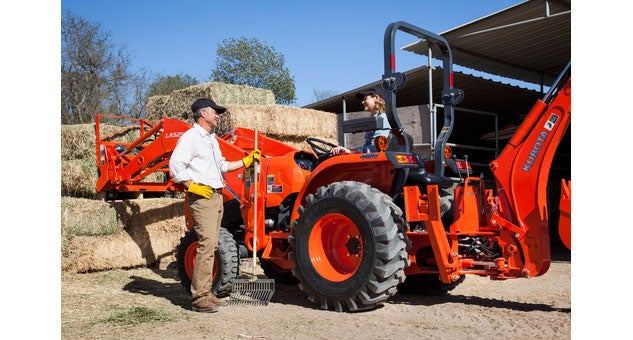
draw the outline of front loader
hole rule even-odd
[[[217,296],[228,296],[239,274],[239,261],[253,253],[254,245],[260,256],[260,264],[267,276],[286,282],[296,282],[290,271],[293,265],[287,257],[290,226],[290,212],[297,193],[316,162],[316,157],[312,152],[301,150],[258,133],[256,139],[254,130],[238,127],[222,136],[216,136],[223,154],[229,160],[241,159],[255,148],[255,139],[262,154],[261,173],[257,179],[252,168],[238,170],[224,174],[225,186],[223,192],[224,210],[218,248],[215,258],[213,290]],[[98,174],[96,189],[107,200],[134,198],[141,196],[151,197],[184,191],[184,187],[174,182],[169,173],[168,164],[178,138],[192,126],[174,118],[150,120],[108,115],[96,115],[96,147]],[[184,211],[187,231],[181,239],[176,251],[178,270],[182,285],[189,291],[197,246],[197,236],[193,229],[193,219],[185,199]],[[254,180],[259,180],[259,186],[254,185]],[[259,194],[253,194],[256,186]],[[254,210],[255,205],[259,207],[256,214]]]
[[[217,139],[227,160],[240,159],[257,146],[262,152],[261,173],[257,179],[250,168],[227,174],[223,192],[225,210],[214,272],[213,290],[218,295],[227,296],[239,273],[239,260],[255,252],[267,277],[287,283],[295,283],[319,308],[340,311],[360,311],[376,308],[400,290],[417,293],[446,292],[462,282],[468,273],[498,280],[545,275],[550,263],[549,234],[546,193],[549,170],[554,153],[571,121],[571,68],[568,64],[544,98],[536,103],[498,158],[490,163],[496,186],[488,189],[481,177],[470,177],[467,164],[458,164],[444,151],[454,125],[454,108],[465,94],[454,87],[450,46],[444,38],[405,22],[394,22],[387,27],[384,38],[384,73],[382,81],[390,127],[390,135],[374,140],[377,152],[333,156],[328,152],[334,145],[315,138],[308,138],[312,151],[300,150],[262,135],[254,136],[254,130],[239,128]],[[399,30],[425,40],[440,51],[442,61],[444,120],[430,159],[423,159],[412,151],[412,139],[404,130],[397,114],[396,92],[406,84],[406,75],[395,71],[395,35]],[[177,139],[190,125],[165,117],[158,122],[139,121],[140,138],[123,144],[105,141],[97,131],[97,162],[101,173],[96,187],[99,192],[182,191],[183,187],[173,182],[165,168]],[[176,251],[181,283],[189,289],[197,242],[185,203],[187,231]],[[383,129],[383,122],[373,116],[343,122],[343,132],[358,132]],[[570,226],[571,191],[561,195],[561,210]],[[457,183],[445,174],[446,167],[465,174]],[[148,183],[148,174],[164,172],[162,183]],[[253,193],[254,181],[259,181],[257,196]],[[570,189],[565,181],[560,187]]]

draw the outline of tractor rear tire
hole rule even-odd
[[[447,190],[442,189],[439,191],[440,201],[440,215],[444,226],[447,227],[451,225],[454,221],[454,206],[453,208],[454,200],[454,187]]]
[[[405,280],[404,268],[410,264],[407,254],[404,234],[394,217],[403,213],[386,194],[364,183],[345,181],[318,188],[316,193],[306,196],[304,205],[299,208],[299,218],[293,222],[294,233],[288,238],[293,250],[288,254],[295,264],[292,273],[300,281],[299,288],[308,295],[308,299],[325,310],[346,311],[352,312],[376,308],[397,292],[396,286]]]
[[[231,234],[225,228],[220,228],[218,246],[218,248],[215,253],[213,275],[212,293],[219,297],[225,297],[230,295],[233,285],[239,274],[239,259],[236,242]],[[188,230],[181,239],[177,249],[176,257],[177,261],[178,272],[182,285],[187,293],[191,294],[191,281],[198,242],[198,238],[195,230]]]

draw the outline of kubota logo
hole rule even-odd
[[[183,132],[170,132],[165,135],[165,138],[179,138],[185,133]]]
[[[523,171],[530,172],[538,155],[543,147],[543,145],[547,139],[547,137],[554,127],[558,121],[558,114],[552,113],[547,120],[543,126],[546,131],[541,131],[538,137],[532,146],[532,150],[523,164]]]
[[[530,153],[524,163],[522,170],[529,173],[538,156],[540,151],[543,147],[543,144],[546,140],[549,133],[548,131],[542,131],[533,145],[532,149]]]
[[[551,114],[546,122],[543,127],[546,131],[541,131],[535,142],[532,147],[532,149],[529,154],[523,165],[522,170],[529,173],[546,141],[549,134],[556,124],[558,120],[559,116],[555,114]]]

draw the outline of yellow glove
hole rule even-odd
[[[242,159],[243,162],[245,167],[250,167],[254,161],[255,160],[260,161],[261,159],[261,153],[259,149],[256,149],[252,151],[247,156]]]
[[[189,186],[187,190],[187,191],[209,199],[210,198],[212,194],[212,190],[209,186],[199,185],[195,183],[192,182]]]

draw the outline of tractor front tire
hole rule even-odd
[[[220,228],[218,246],[214,258],[212,293],[219,297],[225,297],[229,295],[232,289],[233,285],[239,274],[239,259],[236,242],[231,234],[225,228]],[[181,239],[177,249],[176,257],[177,261],[178,272],[182,285],[187,293],[191,294],[191,282],[198,243],[198,238],[195,230],[188,230]]]
[[[293,250],[289,255],[296,265],[291,272],[300,281],[299,288],[308,295],[308,299],[325,310],[346,311],[353,312],[376,308],[396,293],[396,286],[405,280],[404,268],[410,264],[407,254],[402,228],[394,220],[394,216],[399,216],[403,213],[386,194],[364,183],[349,181],[345,181],[318,188],[316,193],[306,196],[304,205],[299,208],[299,218],[293,222],[294,233],[288,238]]]

